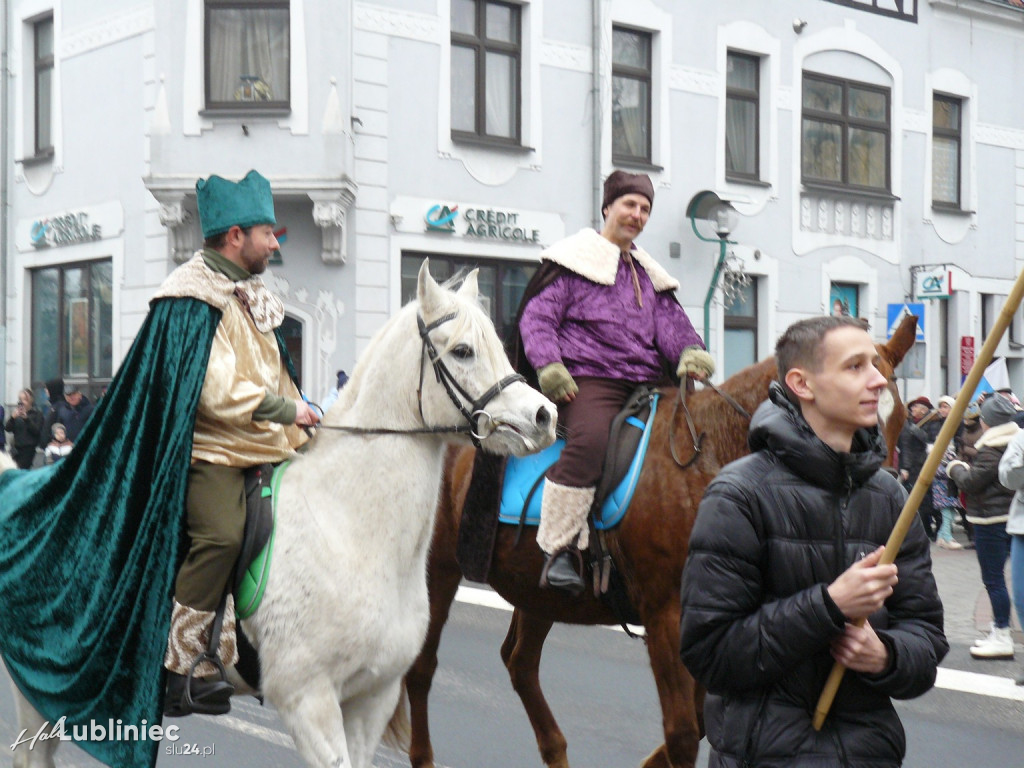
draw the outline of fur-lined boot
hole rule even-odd
[[[579,550],[585,550],[589,543],[589,529],[586,523],[595,495],[595,487],[578,487],[564,486],[546,479],[541,508],[541,519],[537,534],[537,543],[545,554],[546,559],[541,578],[541,587],[549,586],[564,590],[575,596],[581,594],[585,587],[584,581],[574,567],[569,549],[575,541]]]

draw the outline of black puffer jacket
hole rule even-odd
[[[682,587],[681,659],[708,689],[704,718],[713,752],[709,766],[881,768],[900,765],[905,752],[905,733],[889,698],[911,698],[925,693],[934,684],[937,666],[947,651],[942,608],[931,571],[929,541],[916,517],[896,561],[900,580],[884,607],[869,620],[890,653],[891,667],[879,677],[847,671],[822,731],[812,730],[812,714],[833,663],[828,642],[843,631],[844,619],[825,588],[857,559],[886,542],[906,498],[897,480],[879,469],[886,451],[877,429],[858,431],[851,454],[837,453],[819,439],[775,384],[769,401],[753,417],[749,439],[753,454],[725,467],[706,491],[693,532]]]

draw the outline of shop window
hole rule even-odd
[[[614,162],[650,164],[651,160],[652,84],[652,34],[614,26],[612,42],[612,153]]]
[[[760,57],[730,51],[727,56],[726,101],[726,133],[725,142],[727,179],[759,180],[759,138],[760,84],[759,77]]]
[[[830,287],[829,306],[829,313],[834,316],[842,316],[859,317],[859,285],[854,283],[832,282]]]
[[[51,16],[33,23],[33,66],[34,70],[33,93],[34,157],[44,157],[53,154],[52,124],[53,108],[54,42],[53,18]]]
[[[518,145],[520,141],[521,83],[521,9],[516,5],[488,0],[451,0],[451,126],[453,138],[483,139],[493,143]]]
[[[87,394],[94,398],[100,394],[111,379],[113,366],[112,348],[112,268],[110,260],[36,269],[32,271],[32,383],[38,389],[49,379],[61,378],[79,383]]]
[[[801,153],[802,179],[805,183],[887,192],[890,188],[890,135],[891,131],[890,92],[887,88],[804,72],[803,79]]]
[[[479,267],[478,281],[481,303],[489,314],[508,351],[514,338],[516,314],[527,284],[537,269],[537,263],[487,259],[470,256],[456,256],[405,251],[402,255],[401,268],[402,304],[415,298],[418,272],[424,259],[429,257],[431,275],[441,283],[461,273]]]
[[[933,98],[932,173],[932,200],[934,206],[961,209],[962,121],[963,104],[961,99],[935,94]]]
[[[758,309],[757,294],[758,282],[757,278],[750,277],[746,283],[734,283],[734,293],[724,311],[723,320],[724,338],[724,367],[723,374],[726,378],[758,361]]]
[[[205,0],[205,101],[207,109],[226,109],[250,111],[288,109],[290,102],[290,27],[289,4],[288,0]]]

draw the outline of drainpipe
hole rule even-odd
[[[9,131],[9,40],[9,0],[0,0],[0,402],[2,402],[6,392],[7,353],[6,348],[7,329],[8,255],[9,225],[8,183],[10,129]]]
[[[602,20],[601,6],[604,0],[592,0],[592,94],[592,107],[593,111],[592,130],[593,152],[592,161],[593,197],[593,228],[599,232],[603,229],[601,213],[602,189],[601,166],[601,148],[603,113],[601,106],[601,81],[600,77]]]

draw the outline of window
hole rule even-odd
[[[110,260],[39,269],[32,271],[32,383],[37,389],[47,380],[60,377],[80,382],[90,395],[98,395],[110,380],[112,373],[112,268]]]
[[[960,208],[960,179],[962,132],[962,101],[957,98],[935,94],[933,99],[932,174],[932,199],[934,205]]]
[[[521,41],[520,8],[515,5],[487,0],[451,0],[451,124],[453,137],[483,138],[496,143],[519,145],[520,141],[520,87]]]
[[[732,179],[759,180],[759,92],[759,77],[760,61],[759,57],[729,51],[727,56],[726,101],[726,177]]]
[[[757,336],[758,320],[757,293],[757,279],[752,276],[746,284],[735,283],[736,293],[724,311],[723,321],[724,335],[724,377],[728,377],[757,361],[758,340]]]
[[[842,316],[859,317],[859,285],[855,283],[832,282],[830,286],[829,307],[829,314],[836,316]]]
[[[418,272],[424,259],[429,257],[431,275],[440,282],[450,278],[462,270],[467,272],[474,268],[479,268],[478,280],[481,302],[488,311],[499,335],[509,351],[514,338],[516,314],[527,284],[537,269],[538,263],[483,259],[472,256],[449,256],[441,254],[404,251],[402,255],[401,266],[401,287],[403,304],[415,298]]]
[[[288,0],[205,0],[205,102],[208,109],[258,110],[263,109],[288,109],[290,101],[290,25]]]
[[[651,137],[652,39],[650,34],[615,26],[613,30],[612,51],[612,146],[613,161],[617,162],[650,164],[651,160]]]
[[[52,16],[34,23],[33,30],[34,88],[33,92],[34,104],[34,153],[36,157],[53,154],[52,132],[54,55],[53,22]]]
[[[888,191],[890,187],[890,92],[887,88],[805,73],[803,81],[802,148],[802,181],[845,186],[875,191]]]

